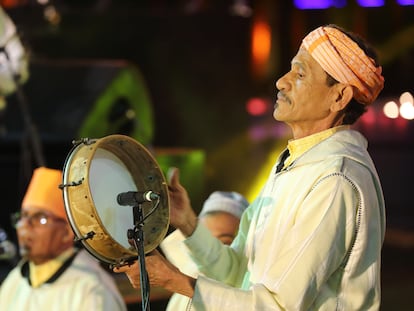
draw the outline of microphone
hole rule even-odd
[[[149,202],[160,199],[160,195],[150,190],[147,191],[131,191],[118,194],[117,199],[118,204],[124,206],[132,206],[146,202]]]

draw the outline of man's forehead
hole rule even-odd
[[[23,213],[30,214],[37,214],[41,213],[47,215],[54,215],[54,214],[50,212],[50,211],[40,207],[33,205],[26,205],[22,208],[21,212]]]
[[[312,56],[307,50],[302,47],[298,50],[298,51],[296,55],[292,58],[291,62],[291,66],[297,66],[303,69],[306,69],[314,71],[321,74],[326,72],[318,62]]]
[[[315,61],[306,49],[300,48],[295,56],[292,58],[291,62],[292,66],[293,64],[301,66],[305,66],[309,63],[311,62],[315,62]]]

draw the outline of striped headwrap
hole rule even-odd
[[[382,67],[376,67],[373,59],[366,55],[364,51],[359,47],[357,43],[340,30],[329,26],[322,26],[309,33],[303,40],[302,45],[321,66],[326,72],[339,82],[348,84],[354,86],[354,99],[365,105],[371,104],[376,98],[384,85],[384,79],[382,75]]]

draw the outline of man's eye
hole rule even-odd
[[[48,217],[42,213],[38,214],[36,214],[32,216],[33,220],[37,222],[38,223],[42,224],[46,224],[48,220]]]

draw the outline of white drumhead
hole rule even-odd
[[[89,175],[89,184],[92,198],[96,211],[99,216],[104,227],[114,240],[127,249],[131,246],[128,241],[127,234],[128,229],[134,228],[133,219],[133,211],[132,207],[126,206],[120,206],[117,202],[117,197],[119,193],[130,191],[138,191],[132,177],[124,163],[116,156],[112,153],[102,148],[97,148],[90,166]]]

